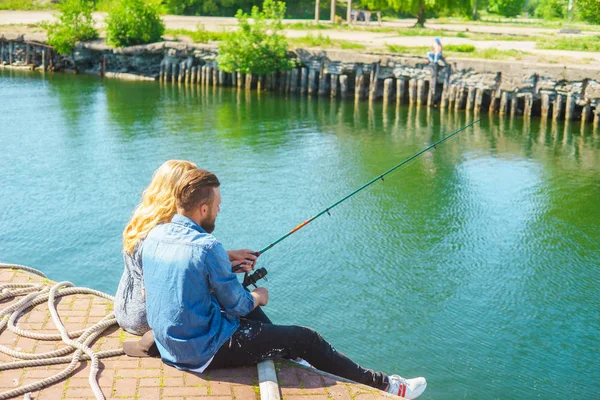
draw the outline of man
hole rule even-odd
[[[221,368],[251,365],[268,358],[281,357],[292,359],[302,358],[318,369],[411,399],[420,395],[426,388],[425,378],[408,379],[363,368],[336,350],[316,332],[310,328],[269,324],[239,317],[246,315],[256,307],[267,305],[269,292],[263,287],[247,292],[237,280],[226,252],[221,244],[212,235],[221,203],[220,183],[215,175],[205,169],[188,170],[175,189],[177,213],[169,224],[158,225],[149,234],[144,242],[142,254],[144,268],[148,321],[153,330],[156,343],[163,361],[178,368],[202,373],[207,368]]]
[[[442,56],[443,48],[440,38],[436,37],[434,41],[434,43],[432,47],[432,52],[428,52],[427,55],[429,59],[430,63],[434,63],[434,64],[438,62],[438,60],[443,59],[443,54]]]

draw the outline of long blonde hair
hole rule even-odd
[[[162,164],[153,174],[150,185],[143,191],[141,203],[137,206],[130,221],[123,232],[123,248],[124,252],[131,254],[140,240],[145,238],[153,227],[159,224],[169,222],[176,212],[176,208],[174,190],[177,183],[184,173],[190,170],[197,168],[196,164],[188,161],[174,160],[169,160]]]

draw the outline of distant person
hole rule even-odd
[[[425,378],[407,379],[362,367],[337,350],[314,330],[305,327],[268,324],[243,317],[255,309],[267,304],[269,296],[267,288],[259,287],[250,292],[246,291],[232,272],[232,264],[222,244],[212,235],[221,204],[220,183],[214,173],[201,169],[191,169],[179,180],[174,191],[177,211],[170,223],[156,225],[145,238],[142,252],[148,321],[162,359],[165,363],[184,370],[202,373],[208,368],[227,368],[253,365],[263,360],[278,357],[293,359],[299,357],[307,361],[317,369],[410,399],[418,397],[426,388]]]
[[[443,47],[441,43],[440,37],[436,37],[434,41],[434,43],[432,47],[432,51],[427,53],[428,58],[430,62],[435,64],[441,59],[443,59]]]
[[[115,297],[115,315],[118,323],[127,332],[141,336],[151,329],[147,323],[145,294],[143,283],[142,252],[142,245],[147,235],[155,226],[170,222],[176,211],[174,192],[175,186],[185,172],[197,168],[196,164],[187,161],[169,160],[162,164],[154,173],[150,184],[143,192],[141,202],[136,208],[128,224],[123,233],[123,247],[124,269]],[[233,266],[240,266],[240,272],[250,272],[253,268],[256,257],[252,250],[245,249],[233,251],[228,251],[227,255]],[[248,318],[260,320],[270,324],[268,317],[258,307]]]

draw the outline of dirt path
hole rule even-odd
[[[600,64],[600,53],[558,50],[548,50],[536,49],[535,41],[503,41],[499,35],[499,40],[474,40],[466,38],[450,37],[442,37],[443,44],[472,44],[478,49],[518,50],[549,58],[551,62],[580,62],[584,64]],[[287,30],[286,35],[292,38],[303,37],[310,34],[328,36],[332,39],[349,41],[362,44],[371,49],[378,49],[385,48],[386,44],[408,46],[430,46],[433,38],[425,36],[399,36],[391,32],[380,33],[361,30]],[[493,34],[541,35],[554,34],[559,30],[541,28],[454,24],[440,24],[432,23],[426,25],[427,28],[454,31],[465,31]],[[195,30],[198,24],[202,24],[206,30],[217,31],[234,29],[237,24],[235,18],[223,17],[204,17],[168,15],[164,17],[167,28]],[[0,27],[2,31],[25,29],[17,25],[34,24],[53,18],[53,12],[39,11],[0,11]],[[384,28],[406,28],[414,25],[415,20],[409,19],[382,23]],[[94,17],[99,27],[103,26],[106,13],[95,13]],[[590,32],[581,32],[581,35],[600,35],[600,32]],[[285,23],[308,22],[305,20],[286,20]]]

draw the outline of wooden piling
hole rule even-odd
[[[406,87],[407,81],[405,78],[401,77],[396,80],[396,100],[397,104],[401,104],[403,103],[406,96]]]
[[[449,85],[448,89],[447,90],[447,103],[448,101],[447,108],[450,110],[454,108],[454,104],[456,99],[456,94],[457,86],[455,85]]]
[[[562,111],[563,105],[563,96],[559,94],[557,94],[554,101],[553,111],[552,118],[553,120],[557,120],[560,119]]]
[[[9,42],[9,65],[12,65],[14,61],[14,44],[13,42]]]
[[[33,45],[31,45],[30,48],[31,53],[30,54],[29,63],[31,66],[33,71],[37,66],[37,56],[36,58],[37,52],[37,47]]]
[[[466,86],[461,85],[456,92],[456,96],[454,106],[455,110],[464,109],[466,104],[467,91],[465,87]]]
[[[417,82],[417,97],[416,104],[419,105],[425,105],[427,100],[426,95],[426,87],[425,80],[421,79],[420,78]]]
[[[379,90],[378,86],[379,82],[380,62],[372,64],[372,69],[370,74],[369,87],[369,97],[368,95],[370,101],[380,98]]]
[[[515,89],[510,95],[509,93],[510,101],[510,114],[511,118],[515,116],[517,112],[518,108],[518,89]]]
[[[417,99],[417,81],[415,78],[411,78],[409,81],[408,87],[409,103],[412,104],[416,103]]]
[[[355,82],[355,100],[360,100],[365,98],[365,78],[363,72],[363,68],[360,64],[356,71]]]
[[[177,63],[173,63],[172,65],[171,78],[171,82],[173,85],[176,81],[177,77]]]
[[[317,71],[311,68],[309,71],[308,78],[308,94],[316,94],[318,89],[318,79],[319,81],[318,73]]]
[[[330,84],[331,88],[330,93],[330,97],[335,98],[333,97],[337,97],[338,87],[338,82],[339,76],[335,74],[331,74],[330,77]]]
[[[596,131],[600,125],[600,101],[597,101],[597,102],[594,109],[594,114],[593,125]]]
[[[242,73],[241,72],[237,72],[236,75],[237,86],[239,89],[243,88],[244,84],[244,78]]]
[[[586,103],[582,109],[581,119],[582,127],[590,120],[591,114],[591,107],[589,103]]]
[[[185,76],[185,63],[183,62],[182,61],[179,65],[179,73],[177,81],[180,85],[182,83]]]
[[[550,99],[550,94],[548,93],[542,93],[541,96],[541,118],[543,119],[547,119],[550,113],[551,104]]]
[[[567,97],[566,101],[565,114],[565,120],[571,121],[570,120],[575,120],[575,98],[573,94],[568,94]]]
[[[192,80],[192,76],[193,74],[192,69],[193,67],[189,65],[186,65],[185,83],[188,85],[191,84]]]
[[[480,113],[483,102],[484,89],[480,88],[476,88],[474,107],[474,111],[476,114]]]
[[[303,67],[301,70],[300,87],[300,93],[304,94],[308,92],[308,76],[309,72],[307,68]]]
[[[42,48],[42,55],[41,53],[42,61],[42,69],[44,72],[47,71],[47,50],[46,48]],[[0,63],[2,62],[2,58],[0,58]]]
[[[497,90],[492,90],[491,95],[490,103],[488,111],[490,115],[499,111],[499,100],[497,94]]]
[[[245,88],[246,90],[250,90],[252,89],[253,81],[254,78],[253,75],[254,74],[248,73],[246,74],[245,75]]]
[[[525,117],[531,117],[533,106],[533,94],[531,93],[526,93],[524,96],[524,104],[523,113]]]
[[[258,75],[256,81],[256,89],[258,92],[262,91],[265,87],[265,75]]]
[[[340,94],[342,98],[344,98],[348,96],[348,89],[349,91],[348,84],[348,76],[346,75],[340,75],[339,78]]]
[[[285,76],[286,79],[285,84],[285,92],[287,93],[291,92],[292,88],[293,73],[291,70],[287,70]]]
[[[330,86],[331,74],[326,73],[322,72],[320,75],[320,77],[318,85],[318,95],[321,96],[327,95],[330,91]]]
[[[510,100],[508,92],[504,91],[502,91],[500,102],[499,110],[499,114],[504,115],[509,113],[509,106]]]
[[[446,86],[448,87],[444,87],[441,94],[440,103],[440,109],[443,110],[447,108],[448,108],[450,86]]]
[[[49,48],[48,52],[49,56],[49,69],[53,71],[55,70],[54,57],[54,53],[52,48]]]
[[[438,65],[439,64],[435,63],[432,68],[432,73],[429,85],[429,90],[427,99],[427,103],[430,107],[436,104],[438,99],[437,98],[437,87],[438,69]]]
[[[387,104],[394,99],[394,79],[392,78],[387,78],[384,80],[383,93],[383,100],[384,104]]]
[[[299,70],[296,68],[295,68],[291,70],[291,84],[290,91],[294,93],[298,92],[298,76]]]
[[[198,74],[197,72],[198,66],[192,66],[191,71],[191,84],[194,84],[194,86],[197,82]]]
[[[4,64],[5,54],[5,50],[6,44],[4,39],[0,40],[0,65],[2,65]]]
[[[466,111],[470,111],[474,109],[475,101],[475,96],[476,88],[470,86],[468,89],[467,99],[466,104]]]
[[[218,82],[218,75],[219,71],[218,66],[214,66],[216,67],[212,68],[212,84],[213,86],[217,86]]]

